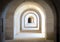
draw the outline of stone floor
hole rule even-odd
[[[36,41],[38,40],[32,41],[26,41],[20,40],[22,41],[14,40],[5,40],[5,42],[54,42],[54,40],[42,40],[40,41],[41,40]]]

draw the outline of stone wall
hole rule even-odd
[[[57,10],[58,8],[58,13],[57,14],[60,14],[60,11],[59,13],[60,9],[59,5],[60,1],[56,0],[57,1],[54,0],[54,2],[56,6]],[[7,28],[7,30],[8,36],[6,33],[6,37],[8,38],[5,39],[13,39],[8,37],[10,36],[9,35],[12,37],[12,35],[10,35],[13,29],[11,30]],[[15,42],[12,40],[6,40],[6,42]],[[53,31],[51,34],[49,33],[48,35],[53,35]],[[58,20],[57,20],[59,24],[59,15],[58,16]],[[58,25],[57,29],[58,28],[60,27],[58,23],[57,25]],[[48,41],[50,40],[46,41],[47,42],[54,42],[52,41]],[[48,36],[50,38],[53,36]],[[45,41],[40,41],[43,42]],[[56,3],[57,3],[57,4],[56,5]],[[9,21],[10,21],[10,20],[9,19]],[[57,34],[58,34],[58,33],[57,32]]]

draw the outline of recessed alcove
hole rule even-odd
[[[9,40],[8,41],[10,40],[14,42],[16,40],[17,41],[21,40],[19,41],[24,40],[28,40],[26,39],[31,40],[31,38],[33,42],[33,40],[40,41],[42,40],[44,42],[44,40],[49,40],[47,41],[45,42],[49,42],[48,41],[51,40],[51,42],[55,41],[54,40],[54,36],[55,38],[54,33],[55,33],[54,30],[54,26],[55,22],[54,24],[55,20],[55,15],[53,7],[52,9],[51,6],[44,1],[38,1],[36,0],[36,2],[34,1],[24,1],[26,2],[20,1],[14,1],[7,6],[9,8],[6,8],[2,16],[3,18],[3,26],[4,24],[3,28],[4,26],[5,40]]]

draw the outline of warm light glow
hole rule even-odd
[[[46,38],[46,33],[45,28],[46,30],[45,21],[45,17],[46,19],[45,14],[45,13],[42,7],[41,6],[41,5],[36,4],[38,3],[30,2],[27,2],[23,3],[18,7],[17,8],[14,15],[14,22],[13,20],[14,24],[14,39],[22,39],[35,38]],[[39,11],[41,16],[41,22],[42,20],[41,25],[41,27],[42,33],[30,33],[26,32],[24,33],[20,32],[20,18],[23,11],[27,10],[28,9],[35,9]],[[23,21],[22,20],[22,22],[23,22]]]

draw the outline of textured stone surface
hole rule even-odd
[[[33,41],[28,41],[20,40],[22,41],[17,40],[19,41],[13,40],[5,40],[5,42],[55,42],[52,40],[45,40],[41,41],[43,40],[39,41],[41,40],[37,41],[35,40]]]

